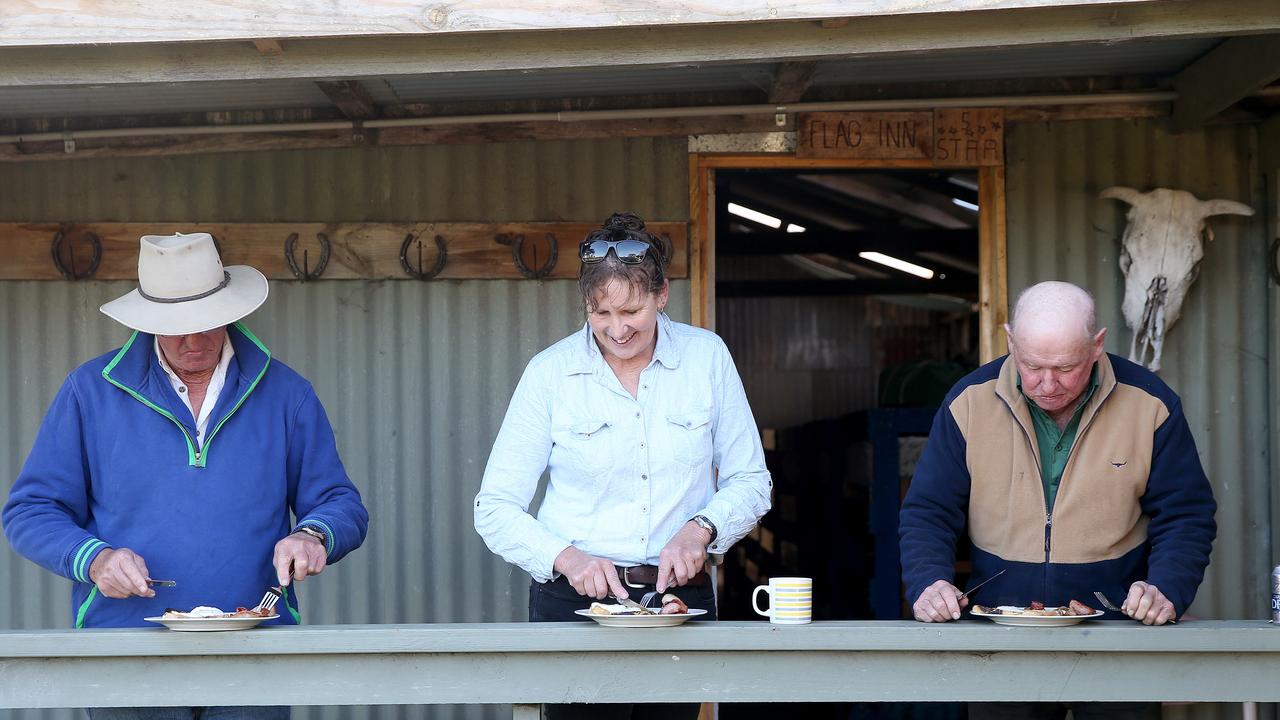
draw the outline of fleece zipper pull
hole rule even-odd
[[[1045,526],[1045,539],[1044,544],[1045,558],[1046,564],[1050,558],[1051,544],[1052,517],[1052,512],[1046,513]]]

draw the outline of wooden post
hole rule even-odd
[[[979,292],[979,340],[980,362],[985,363],[1006,353],[1005,325],[1008,319],[1008,285],[1005,180],[1005,167],[1001,165],[979,168],[979,263],[980,267]]]
[[[704,166],[701,156],[695,153],[689,156],[689,174],[691,234],[689,238],[689,276],[691,283],[691,321],[693,325],[714,330],[713,304],[714,300],[714,230],[711,226],[709,208],[714,206],[714,189],[710,181],[710,169]]]

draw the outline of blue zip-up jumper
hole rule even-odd
[[[136,332],[122,348],[81,365],[66,379],[44,420],[34,445],[1,515],[8,540],[18,553],[72,581],[72,619],[75,627],[139,627],[166,609],[212,605],[228,610],[257,604],[266,588],[278,584],[272,560],[275,543],[302,524],[322,528],[328,539],[328,562],[333,563],[363,543],[369,519],[358,492],[345,473],[326,414],[310,383],[279,361],[240,322],[227,328],[234,351],[203,448],[195,444],[195,420],[158,365],[152,335]],[[88,571],[95,557],[107,548],[130,548],[144,559],[151,577],[177,580],[176,588],[156,588],[156,598],[107,599],[90,581]],[[291,587],[276,623],[296,624],[302,619]]]

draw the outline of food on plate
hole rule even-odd
[[[1076,600],[1072,599],[1069,603],[1070,610],[1077,616],[1088,615],[1092,615],[1096,613],[1095,609]]]
[[[208,606],[200,606],[185,612],[170,608],[165,610],[163,617],[171,619],[179,618],[198,619],[223,618],[251,618],[256,617],[267,618],[273,615],[272,610],[263,608],[251,608],[239,607],[233,612],[226,612],[216,607]]]
[[[686,614],[688,611],[688,606],[680,598],[673,594],[669,593],[662,595],[662,606],[659,614],[669,615],[674,614]]]
[[[590,613],[597,615],[634,616],[639,615],[653,615],[658,614],[653,610],[634,607],[618,604],[604,604],[597,602],[593,602],[590,607]]]
[[[661,608],[643,608],[632,605],[592,603],[589,609],[590,614],[599,615],[630,616],[651,615],[683,615],[689,612],[688,606],[674,594],[668,593],[661,597]]]
[[[1057,617],[1090,616],[1095,615],[1097,611],[1081,602],[1072,599],[1067,606],[1055,607],[1046,607],[1042,602],[1033,601],[1029,607],[1009,606],[990,607],[978,605],[973,606],[973,610],[981,614],[1029,617]]]

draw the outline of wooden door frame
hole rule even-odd
[[[689,153],[690,217],[689,266],[692,324],[714,330],[715,276],[714,218],[715,198],[714,172],[718,169],[778,168],[789,169],[900,169],[905,168],[936,169],[930,160],[866,161],[843,159],[806,159],[784,154],[721,154]],[[979,183],[979,356],[984,363],[1006,353],[1004,327],[1008,317],[1008,282],[1005,181],[1005,166],[975,166]]]

